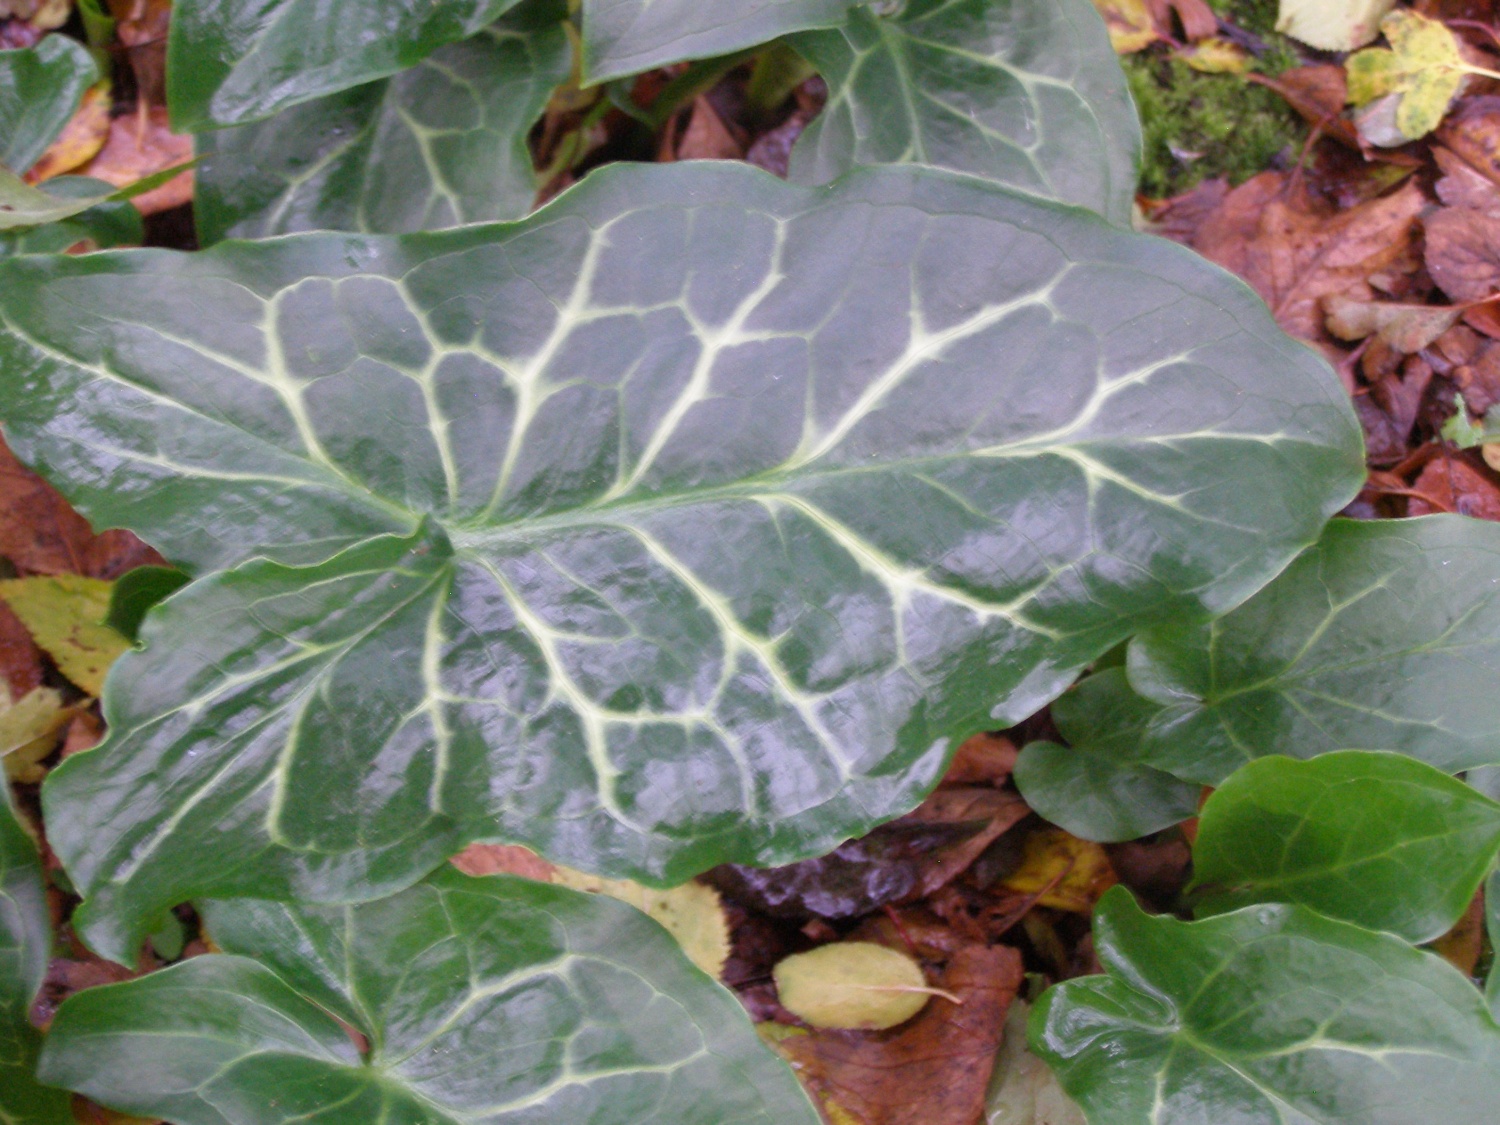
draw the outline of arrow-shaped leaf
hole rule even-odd
[[[48,781],[52,844],[90,900],[78,916],[95,947],[123,956],[146,920],[181,899],[211,894],[344,900],[389,893],[474,838],[526,843],[559,863],[644,881],[675,882],[722,861],[780,864],[821,852],[917,804],[962,736],[1027,715],[1133,628],[1234,605],[1278,569],[1359,486],[1359,435],[1346,399],[1326,366],[1277,331],[1249,290],[1183,249],[969,179],[910,169],[869,170],[824,189],[798,188],[745,166],[604,169],[525,222],[400,238],[320,235],[224,246],[192,257],[152,252],[0,262],[8,437],[18,453],[44,466],[100,526],[130,525],[179,562],[237,567],[183,590],[151,614],[106,689],[107,747],[70,758]]]

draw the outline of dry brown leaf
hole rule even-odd
[[[1247,75],[1248,80],[1271,89],[1281,95],[1293,109],[1312,125],[1321,127],[1325,134],[1356,150],[1360,148],[1358,133],[1353,123],[1342,115],[1347,98],[1346,76],[1343,67],[1333,64],[1314,64],[1291,69],[1274,76],[1255,74]]]
[[[81,172],[121,188],[129,186],[146,177],[193,159],[193,137],[170,132],[165,107],[151,106],[146,114],[130,113],[112,120],[104,148]],[[163,185],[134,198],[133,202],[145,216],[190,202],[193,195],[193,170],[187,169]]]
[[[1483,940],[1485,929],[1483,891],[1481,888],[1470,902],[1464,913],[1449,931],[1431,943],[1431,949],[1456,967],[1466,976],[1473,977],[1483,948]]]
[[[94,158],[102,149],[109,131],[110,121],[111,90],[108,81],[96,84],[85,91],[79,108],[58,136],[24,177],[27,182],[35,184],[74,170]]]
[[[980,733],[969,738],[960,745],[943,779],[943,785],[985,784],[1000,785],[1010,776],[1019,752],[1014,743],[1002,734]]]
[[[1459,306],[1440,306],[1360,301],[1336,294],[1325,299],[1326,323],[1330,332],[1339,339],[1352,342],[1375,336],[1403,354],[1411,354],[1426,348],[1458,321],[1464,310]]]
[[[688,124],[676,148],[676,159],[681,160],[719,159],[736,160],[744,156],[744,149],[705,97],[701,96],[695,100]]]
[[[525,847],[508,845],[472,844],[452,858],[453,865],[467,875],[480,876],[503,873],[517,875],[540,881],[549,881],[556,867]]]
[[[172,0],[108,0],[109,11],[116,22],[116,35],[126,50],[141,99],[151,105],[165,105],[165,53]]]
[[[1114,52],[1123,55],[1138,52],[1156,42],[1161,38],[1149,0],[1093,0],[1094,5],[1105,21]]]
[[[1190,44],[1216,35],[1218,28],[1218,19],[1214,12],[1204,0],[1150,0],[1159,13],[1158,25],[1168,24],[1166,9],[1174,10],[1183,30],[1184,37]]]
[[[1336,213],[1312,209],[1289,187],[1285,174],[1267,171],[1228,193],[1220,207],[1200,225],[1189,244],[1205,256],[1242,277],[1262,296],[1285,331],[1312,344],[1328,344],[1322,304],[1330,295],[1371,302],[1376,295],[1368,280],[1379,271],[1409,272],[1415,264],[1416,219],[1426,204],[1420,189],[1412,182],[1391,195]]]
[[[1474,466],[1462,456],[1436,457],[1426,465],[1413,485],[1413,491],[1422,495],[1412,497],[1408,504],[1408,515],[1415,516],[1447,511],[1483,519],[1500,520],[1500,487],[1496,486],[1493,476]],[[1437,503],[1428,503],[1422,496],[1430,497]]]
[[[1486,211],[1465,207],[1448,207],[1425,220],[1425,263],[1432,278],[1453,302],[1481,302],[1500,292],[1500,212]]]
[[[166,565],[162,557],[126,530],[110,530],[97,535],[53,488],[19,462],[0,441],[0,553],[24,574],[47,574],[76,573],[101,578],[114,578],[138,565]]]
[[[41,653],[25,626],[9,607],[0,602],[0,678],[12,699],[21,698],[42,683]]]
[[[820,1103],[836,1107],[857,1125],[973,1125],[983,1114],[984,1098],[1000,1044],[1006,1014],[1024,975],[1017,949],[973,944],[959,947],[936,985],[963,1000],[960,1005],[936,995],[914,1021],[888,1032],[818,1032],[784,1039],[778,1046]]]

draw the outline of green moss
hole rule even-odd
[[[1185,191],[1207,178],[1225,176],[1237,184],[1272,165],[1282,154],[1295,155],[1308,132],[1300,116],[1276,93],[1237,76],[1199,73],[1175,58],[1153,50],[1122,59],[1142,120],[1145,145],[1139,190],[1148,197],[1165,197]],[[1260,68],[1270,70],[1265,59]]]
[[[1265,37],[1274,35],[1279,5],[1278,0],[1208,0],[1209,7],[1222,18],[1249,32]]]

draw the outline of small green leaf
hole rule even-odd
[[[768,42],[795,31],[837,26],[858,0],[581,0],[583,75],[591,85],[638,73],[675,62],[725,55]]]
[[[17,174],[25,173],[39,159],[79,107],[84,91],[98,79],[98,69],[86,49],[66,35],[53,34],[44,37],[33,49],[0,50],[0,165]]]
[[[31,186],[5,169],[0,167],[0,236],[19,228],[37,227],[70,219],[101,205],[127,200],[144,193],[184,172],[189,165],[180,165],[153,174],[121,190],[83,177],[71,177],[48,181],[45,190]],[[110,225],[117,225],[119,220],[111,218]]]
[[[884,1030],[905,1022],[924,1008],[932,993],[920,966],[911,957],[896,950],[868,941],[833,942],[784,958],[775,965],[773,973],[779,1001],[789,1012],[816,1028]]]
[[[1194,884],[1200,917],[1266,901],[1306,905],[1328,916],[1372,929],[1389,931],[1416,943],[1431,941],[1448,931],[1464,912],[1500,850],[1500,805],[1426,764],[1394,754],[1345,751],[1304,762],[1282,757],[1264,758],[1242,767],[1212,795],[1202,810],[1194,853]]]
[[[1128,678],[1137,691],[1163,707],[1147,726],[1139,758],[1183,778],[1216,786],[1244,762],[1273,753],[1305,759],[1339,749],[1388,750],[1410,755],[1449,773],[1500,759],[1500,615],[1500,525],[1460,516],[1443,515],[1404,520],[1333,520],[1319,541],[1258,595],[1213,624],[1166,626],[1146,630],[1131,643]]]
[[[415,65],[439,48],[477,33],[516,4],[518,0],[356,0],[331,7],[319,0],[178,0],[173,7],[167,51],[167,100],[174,132],[194,132],[263,119],[282,109],[386,77]]]
[[[538,187],[526,136],[556,86],[567,79],[572,61],[561,0],[531,0],[479,34],[441,49],[403,73],[293,107],[266,121],[200,135],[195,218],[200,238],[206,245],[226,237],[259,237],[312,228],[397,233],[521,216],[531,209]]]
[[[446,868],[398,896],[357,907],[316,908],[243,900],[202,904],[206,928],[225,953],[200,956],[126,983],[85,990],[67,999],[55,1018],[40,1067],[45,1079],[119,1110],[188,1125],[401,1122],[465,1125],[534,1122],[627,1125],[648,1121],[687,1125],[817,1125],[817,1115],[789,1070],[761,1043],[735,998],[689,964],[669,935],[638,912],[610,899],[504,875],[473,879]],[[369,1047],[362,1053],[338,1021],[358,1030]]]
[[[186,584],[190,580],[184,572],[170,567],[142,566],[133,569],[113,582],[104,624],[131,642],[137,640],[140,624],[149,610]]]
[[[41,862],[35,842],[22,826],[13,805],[8,783],[0,774],[0,1121],[12,1125],[73,1125],[67,1093],[40,1085],[34,1074],[42,1037],[29,1020],[30,1009],[45,977],[52,943],[51,919],[45,897]]]
[[[789,42],[815,66],[829,83],[829,101],[793,149],[790,176],[798,182],[823,183],[859,164],[917,162],[974,174],[1050,198],[1090,208],[1123,225],[1130,221],[1141,142],[1136,112],[1103,23],[1090,0],[909,0],[897,12],[882,17],[866,6],[854,7],[839,28],[793,35]]]
[[[525,221],[400,237],[313,235],[221,245],[192,257],[152,251],[0,262],[0,363],[7,374],[7,437],[18,454],[42,465],[98,526],[128,526],[192,569],[232,568],[188,586],[146,618],[142,641],[112,672],[106,747],[69,758],[46,782],[52,844],[90,900],[75,918],[99,951],[132,950],[143,920],[199,895],[361,900],[404,887],[472,839],[507,840],[593,873],[669,885],[723,861],[775,865],[818,854],[918,804],[958,739],[1031,713],[1131,630],[1234,605],[1276,572],[1359,487],[1361,443],[1347,398],[1324,363],[1281,334],[1248,289],[1183,249],[975,179],[911,167],[862,170],[825,189],[791,185],[740,164],[605,167]]]
[[[1362,106],[1389,95],[1398,97],[1394,122],[1403,140],[1416,140],[1438,127],[1468,73],[1489,73],[1465,62],[1457,37],[1442,21],[1400,8],[1386,16],[1379,26],[1390,44],[1390,48],[1370,48],[1351,55],[1345,63],[1349,103]]]
[[[1188,819],[1197,811],[1200,788],[1139,761],[1145,729],[1161,708],[1131,692],[1123,668],[1115,667],[1092,675],[1053,703],[1052,716],[1058,729],[1072,745],[1041,741],[1025,745],[1014,767],[1014,778],[1028,804],[1044,818],[1085,840],[1108,842],[1134,839]]]
[[[1474,986],[1450,964],[1397,938],[1322,917],[1302,906],[1256,906],[1195,923],[1145,915],[1121,887],[1104,897],[1094,919],[1094,946],[1107,975],[1072,979],[1047,991],[1031,1015],[1030,1044],[1053,1068],[1092,1122],[1114,1125],[1283,1125],[1333,1122],[1366,1125],[1489,1121],[1500,1098],[1500,1032]]]

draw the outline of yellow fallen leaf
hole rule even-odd
[[[48,654],[65,677],[92,696],[100,695],[106,673],[114,660],[130,646],[126,638],[103,623],[108,613],[112,582],[67,574],[48,577],[33,577],[0,581],[0,596],[23,623],[38,646]]]
[[[1087,915],[1104,891],[1117,881],[1105,851],[1097,844],[1079,839],[1059,828],[1047,828],[1032,833],[1025,841],[1021,866],[1003,881],[1003,887],[1020,894],[1040,894],[1037,905]]]
[[[1112,47],[1117,54],[1124,55],[1140,51],[1154,43],[1160,38],[1145,0],[1092,0],[1106,22]]]
[[[911,957],[885,946],[868,942],[835,942],[784,958],[772,969],[781,1005],[811,1026],[820,1028],[877,1030],[893,1027],[915,1016],[938,990],[929,988],[921,968]]]
[[[105,79],[86,90],[78,109],[57,137],[25,176],[27,182],[35,184],[77,169],[95,157],[103,147],[110,128],[111,86],[109,80]]]
[[[635,907],[658,922],[677,940],[691,961],[715,979],[720,977],[731,950],[729,927],[718,892],[703,884],[692,882],[668,889],[648,888],[628,880],[609,880],[564,867],[556,867],[550,876],[552,882],[578,890],[604,894]]]
[[[58,692],[49,688],[37,687],[18,700],[7,703],[0,713],[0,756],[4,759],[5,773],[10,780],[25,783],[39,783],[46,773],[38,763],[55,749],[75,709],[64,706]]]
[[[1347,51],[1368,44],[1376,38],[1381,18],[1392,9],[1396,0],[1280,0],[1276,30],[1319,49],[1333,51]]]
[[[1248,72],[1251,64],[1251,57],[1239,47],[1223,38],[1212,37],[1193,44],[1175,53],[1193,69],[1205,73],[1216,73],[1242,75]]]
[[[1402,140],[1416,140],[1438,127],[1468,74],[1500,77],[1497,73],[1469,64],[1463,57],[1457,36],[1441,21],[1429,19],[1411,10],[1401,9],[1388,14],[1379,25],[1391,47],[1362,49],[1349,57],[1345,65],[1350,105],[1364,106],[1389,96],[1397,96],[1394,124]]]

